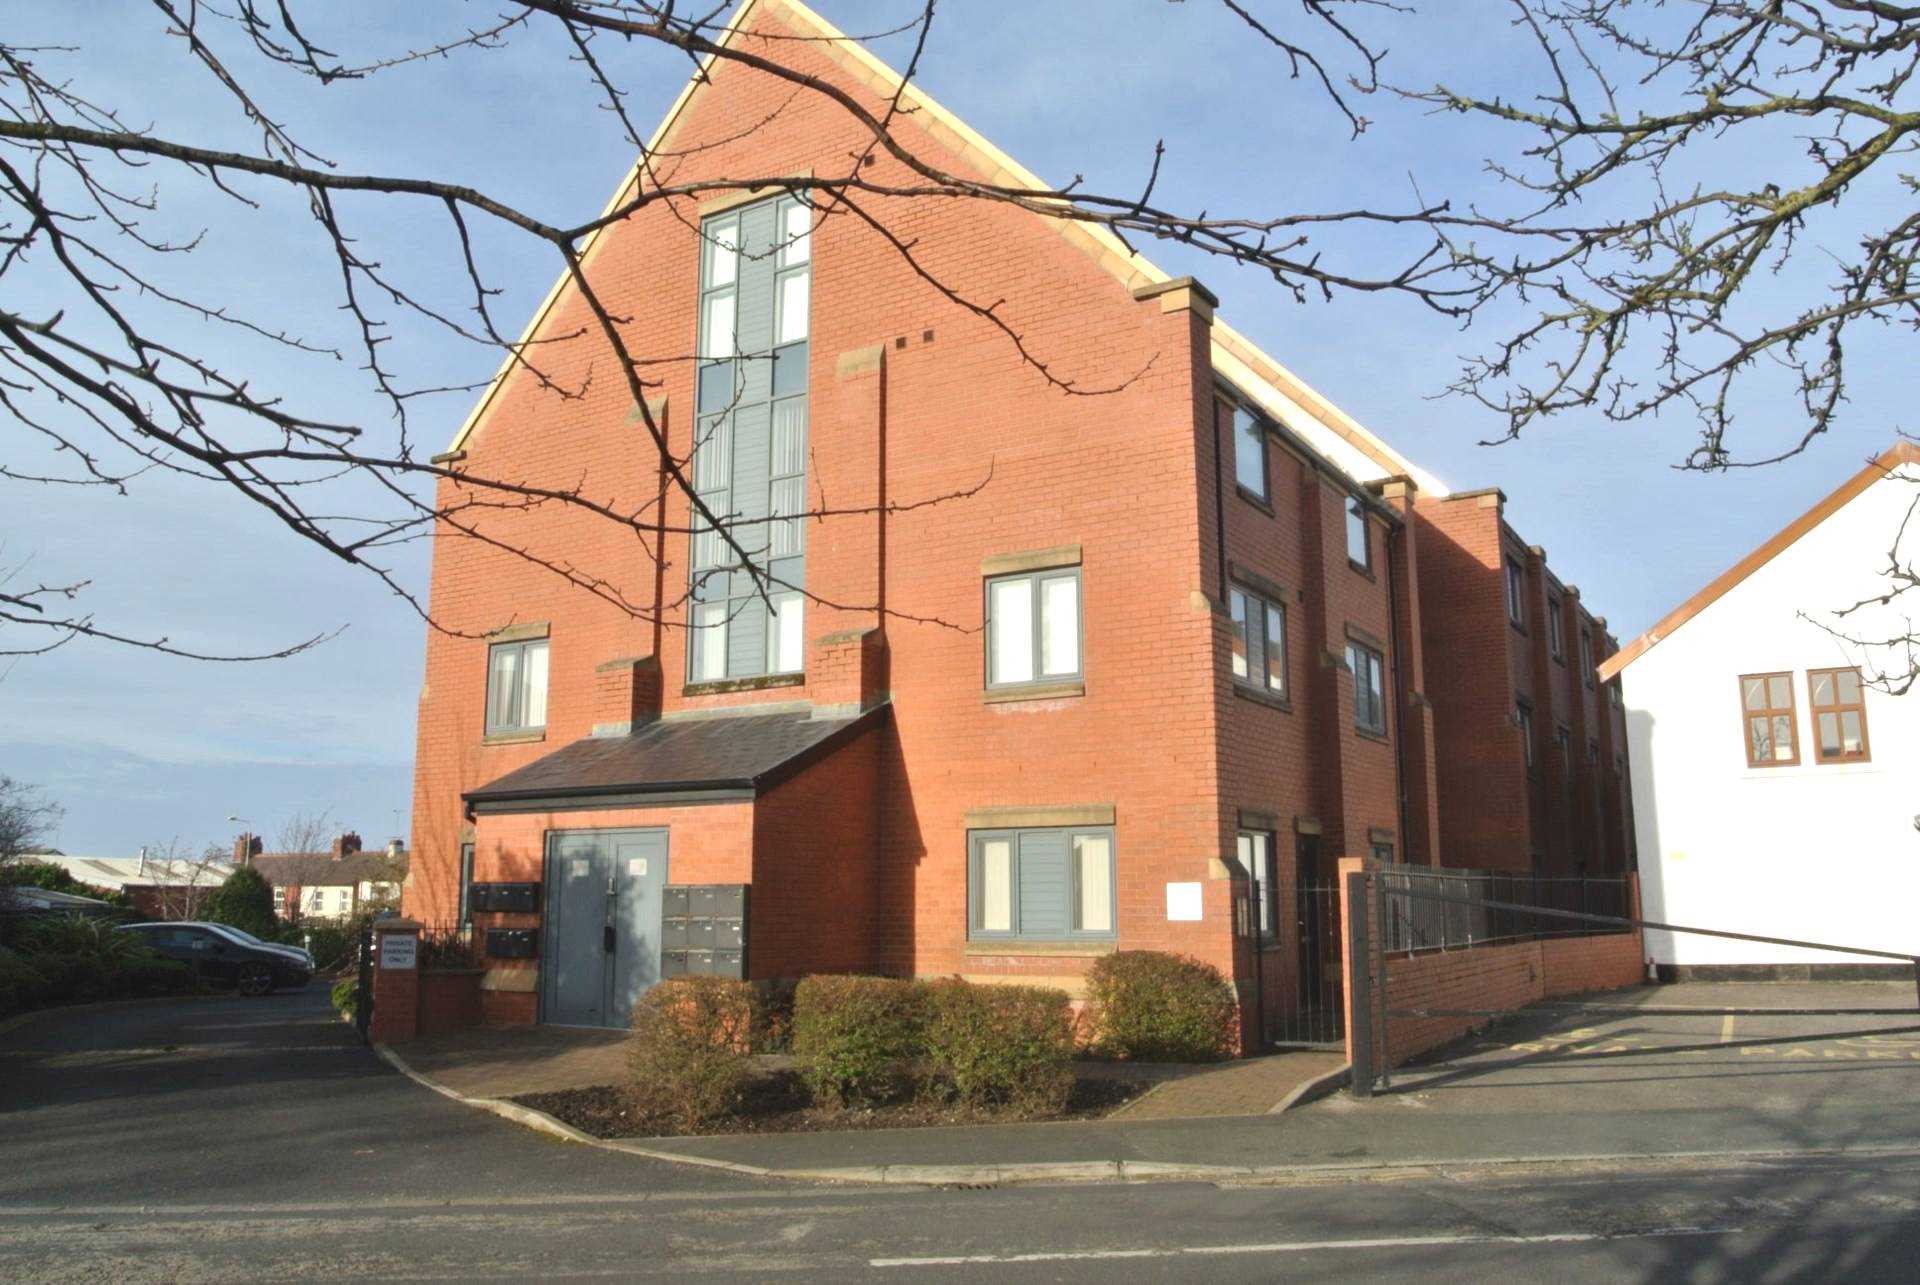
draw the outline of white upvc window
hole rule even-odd
[[[546,638],[493,644],[489,649],[488,695],[486,713],[486,730],[489,734],[539,730],[545,727],[547,714],[549,648]]]
[[[689,649],[692,657],[692,676],[695,681],[711,681],[726,678],[728,608],[725,602],[695,604]]]
[[[788,592],[772,596],[773,613],[770,621],[767,638],[768,644],[767,673],[774,674],[802,672],[804,664],[804,599],[799,592]]]
[[[1071,679],[1081,674],[1080,576],[1077,567],[990,579],[987,583],[987,665],[990,688]]]

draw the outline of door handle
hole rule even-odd
[[[603,951],[610,954],[615,952],[615,928],[611,925],[604,925],[603,930]]]

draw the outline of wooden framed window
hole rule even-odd
[[[1816,762],[1823,764],[1870,761],[1870,753],[1863,685],[1857,667],[1809,670],[1807,676],[1810,708],[1815,732]]]
[[[1743,736],[1749,767],[1797,766],[1799,757],[1791,672],[1743,675],[1740,679]]]

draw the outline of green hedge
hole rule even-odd
[[[1098,959],[1088,973],[1089,1004],[1095,1049],[1103,1055],[1131,1060],[1162,1062],[1199,1062],[1220,1060],[1232,1054],[1239,1009],[1232,989],[1217,968],[1190,957],[1151,951],[1121,951]]]
[[[641,1110],[690,1130],[738,1109],[748,1081],[756,1006],[752,985],[744,981],[704,976],[672,978],[652,987],[634,1008],[629,1055],[631,1083]]]
[[[957,979],[932,983],[926,988],[924,1046],[936,1080],[962,1101],[975,1106],[1007,1106],[1026,1116],[1053,1115],[1065,1108],[1073,1083],[1074,1032],[1069,997],[1060,990],[1014,985],[974,985]]]
[[[84,916],[44,916],[28,920],[20,934],[20,950],[0,949],[0,1016],[35,1005],[84,1003],[112,999],[186,993],[196,989],[196,980],[188,965],[159,957],[108,921]]]
[[[817,1103],[830,1106],[873,1103],[897,1096],[905,1084],[910,1061],[920,1053],[925,1020],[925,987],[912,981],[877,977],[828,975],[803,978],[795,992],[792,1045],[803,1078]]]

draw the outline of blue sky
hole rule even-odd
[[[86,604],[113,627],[214,650],[265,649],[347,625],[335,641],[287,661],[251,666],[204,665],[85,642],[14,664],[0,680],[0,772],[43,784],[68,810],[56,840],[68,852],[123,853],[142,843],[222,841],[236,813],[270,836],[289,813],[325,811],[372,839],[405,832],[424,634],[419,618],[375,580],[304,545],[252,507],[206,485],[149,475],[123,496],[0,482],[0,563],[35,581],[92,580]],[[1501,140],[1375,96],[1361,104],[1375,126],[1353,142],[1339,117],[1221,7],[1203,0],[1063,0],[1019,12],[997,0],[944,0],[921,79],[929,91],[1046,179],[1130,192],[1145,176],[1157,138],[1168,144],[1157,199],[1168,207],[1238,214],[1409,203],[1410,182],[1468,199],[1490,194],[1479,165]],[[1226,317],[1327,395],[1454,487],[1504,487],[1513,523],[1626,639],[1814,501],[1907,426],[1896,339],[1860,365],[1844,422],[1803,457],[1774,468],[1707,476],[1673,469],[1693,440],[1690,419],[1623,427],[1574,416],[1495,449],[1477,444],[1502,428],[1482,409],[1438,394],[1488,330],[1465,331],[1403,299],[1356,297],[1299,305],[1262,275],[1164,245],[1143,248],[1167,270],[1197,274],[1221,296]],[[275,116],[346,169],[424,174],[469,182],[559,222],[595,213],[632,159],[619,131],[555,41],[519,35],[509,46],[325,88],[263,71],[254,82]],[[146,4],[24,0],[8,7],[15,38],[84,47],[49,60],[163,135],[240,142],[247,130]],[[301,209],[282,203],[256,213],[178,177],[155,174],[176,227],[208,227],[211,246],[194,260],[195,286],[328,342],[347,342],[333,265]],[[1412,85],[1441,79],[1518,96],[1533,82],[1489,0],[1458,0],[1396,27],[1382,16],[1390,74]],[[348,199],[341,208],[376,256],[435,297],[457,302],[461,281],[431,210]],[[364,59],[443,38],[492,15],[487,4],[335,5],[336,46]],[[396,432],[349,363],[295,362],[251,348],[246,369],[309,406],[358,417],[390,440]],[[485,234],[499,316],[515,330],[556,272],[537,246]],[[401,324],[391,347],[418,384],[471,382],[490,374],[495,356]],[[686,62],[658,50],[608,50],[644,129],[666,109],[686,75]],[[902,0],[819,0],[820,11],[853,33],[895,26],[917,7]],[[412,432],[430,450],[452,435],[472,399],[455,395],[418,404]],[[1754,448],[1798,433],[1791,405],[1758,403],[1743,421]],[[406,583],[425,589],[425,548],[408,547],[390,560]],[[1392,246],[1357,236],[1338,248],[1382,262]],[[877,47],[897,63],[907,52],[897,37]]]

